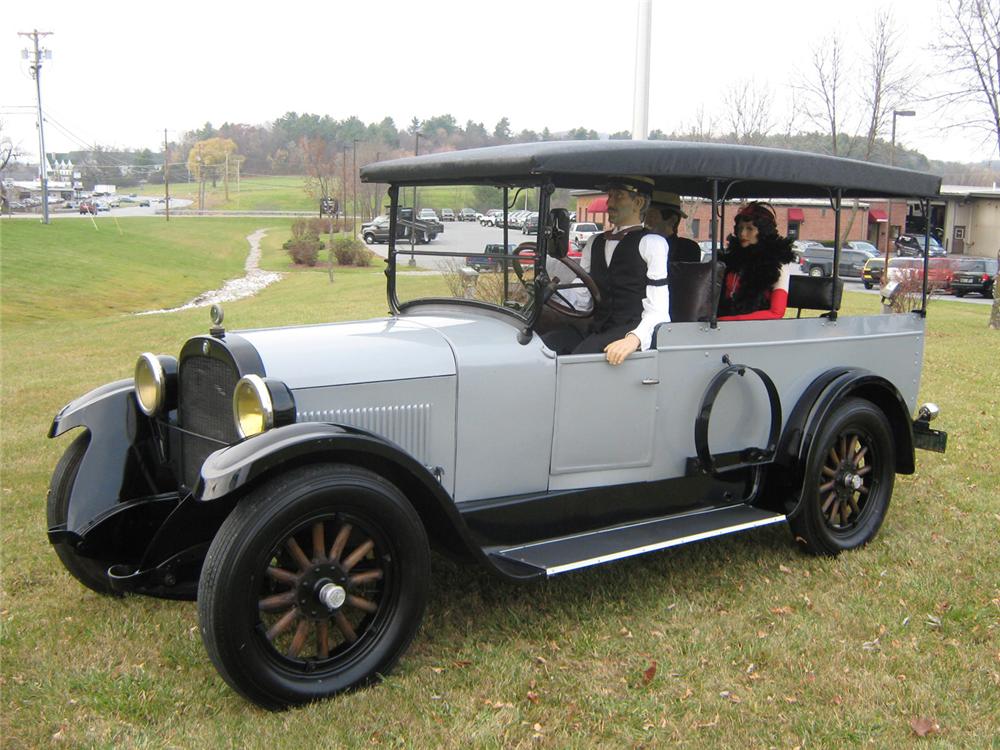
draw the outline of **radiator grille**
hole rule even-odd
[[[183,479],[188,488],[193,488],[198,478],[201,465],[209,454],[222,447],[217,440],[231,445],[239,439],[232,415],[232,396],[239,376],[234,367],[219,359],[201,356],[190,356],[183,360],[179,375],[179,395],[178,422],[185,431],[182,436]]]
[[[353,426],[383,437],[401,446],[420,461],[429,462],[429,430],[431,411],[431,404],[409,404],[403,405],[380,406],[302,411],[297,414],[297,422],[327,422]]]

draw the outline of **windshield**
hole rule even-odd
[[[538,189],[532,188],[505,190],[491,186],[436,186],[400,188],[396,223],[393,283],[397,302],[401,306],[420,301],[467,301],[498,307],[527,319],[531,317],[534,307],[534,283],[536,248],[534,234],[525,234],[520,227],[503,226],[504,222],[458,222],[441,225],[416,225],[407,218],[414,215],[412,205],[416,200],[418,217],[431,216],[434,210],[419,207],[419,203],[471,203],[475,208],[466,210],[502,216],[505,197],[510,218],[518,211],[527,214],[538,205]],[[570,200],[569,191],[565,191],[564,209]]]
[[[575,231],[582,232],[597,232],[598,228],[596,224],[588,223],[580,223],[575,226]]]

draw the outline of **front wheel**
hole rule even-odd
[[[822,425],[809,454],[800,508],[789,520],[795,539],[812,554],[831,555],[864,545],[876,535],[887,512],[893,489],[895,473],[895,449],[890,426],[883,412],[868,400],[852,398],[844,401]]]
[[[822,277],[825,275],[821,267],[813,266],[808,270],[808,275],[812,277]]]
[[[371,245],[375,243],[376,239],[374,235],[370,233],[366,233],[362,236],[366,244]]]
[[[425,530],[412,506],[395,486],[370,471],[342,464],[322,464],[298,468],[259,487],[243,500],[222,525],[206,556],[199,585],[198,608],[202,637],[211,659],[226,682],[250,700],[269,710],[322,699],[375,680],[389,672],[413,639],[421,620],[429,590],[429,550]]]

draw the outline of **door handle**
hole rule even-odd
[[[645,378],[641,381],[643,385],[656,385],[660,382],[658,378]]]

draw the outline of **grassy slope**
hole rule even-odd
[[[44,537],[44,495],[50,471],[67,441],[44,439],[50,417],[67,400],[104,381],[127,376],[141,350],[175,352],[184,337],[207,330],[205,310],[146,317],[126,316],[123,296],[138,275],[112,242],[93,247],[86,299],[77,292],[69,315],[49,275],[58,269],[38,264],[39,233],[15,242],[3,223],[2,500],[2,732],[4,747],[75,746],[194,747],[286,747],[299,745],[437,747],[619,747],[675,743],[690,747],[901,746],[911,740],[910,718],[930,716],[943,726],[935,745],[980,748],[995,744],[1000,702],[1000,606],[996,456],[1000,453],[996,420],[1000,388],[995,366],[996,334],[985,330],[988,309],[937,300],[932,306],[921,396],[938,401],[951,439],[947,455],[921,453],[916,477],[899,477],[892,509],[880,536],[866,548],[831,560],[800,556],[781,528],[701,544],[523,587],[497,581],[482,572],[435,559],[433,595],[421,633],[393,675],[383,685],[285,714],[265,714],[239,699],[218,677],[203,651],[192,604],[133,597],[115,601],[84,590],[63,571]],[[333,286],[322,271],[292,273],[254,299],[227,304],[227,321],[238,327],[381,315],[385,309],[383,277],[373,269],[338,269]],[[176,261],[141,308],[189,297],[189,273],[205,288],[215,288],[243,262],[235,248],[228,260],[212,259],[223,239],[203,244],[177,236],[160,239]],[[49,227],[49,247],[73,247],[81,231],[68,221]],[[265,266],[284,267],[277,231],[265,241]],[[847,310],[874,312],[874,298],[847,294]],[[37,299],[37,310],[8,304],[8,281],[27,299]],[[29,250],[35,272],[19,271]],[[237,239],[248,225],[226,222]],[[642,674],[656,661],[656,675],[647,683]],[[194,234],[223,229],[196,224]]]

